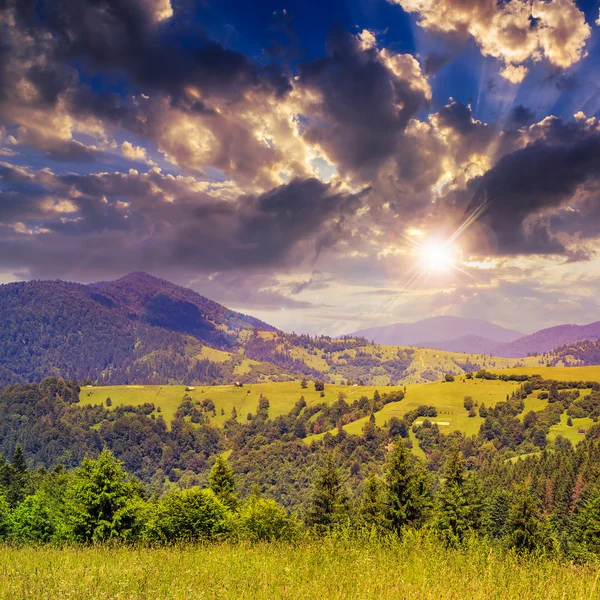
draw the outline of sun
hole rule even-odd
[[[455,267],[457,262],[457,250],[447,243],[435,241],[429,241],[421,246],[419,250],[420,260],[422,269],[428,272],[441,272],[448,271]]]

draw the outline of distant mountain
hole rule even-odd
[[[171,381],[208,380],[230,378],[232,373],[202,358],[202,346],[235,351],[240,347],[240,334],[258,329],[274,332],[275,328],[254,318],[235,312],[192,291],[143,273],[133,273],[117,281],[85,285],[60,281],[34,281],[0,285],[0,383],[36,381],[47,375],[83,378],[102,379],[115,383],[165,383]],[[237,358],[234,353],[230,370],[234,370]]]
[[[497,356],[499,351],[503,346],[502,343],[484,337],[473,335],[467,335],[454,340],[439,342],[431,342],[428,346],[435,349],[451,352],[467,353],[472,354],[483,354]]]
[[[503,357],[524,357],[530,354],[541,354],[547,352],[564,345],[583,340],[593,340],[600,339],[600,321],[581,326],[575,325],[564,325],[556,326],[544,329],[518,339],[508,344],[504,344],[496,349],[496,355]]]
[[[471,319],[449,316],[437,316],[411,323],[397,323],[385,326],[365,329],[355,332],[350,335],[363,337],[378,344],[389,345],[406,345],[435,347],[430,344],[437,344],[436,348],[446,342],[454,342],[468,337],[474,342],[473,338],[495,342],[505,343],[513,341],[523,336],[520,332],[502,327],[493,323],[477,319]],[[457,351],[466,351],[462,349]]]

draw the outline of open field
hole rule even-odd
[[[94,404],[105,403],[107,397],[111,398],[113,407],[120,405],[139,405],[150,401],[160,408],[165,419],[169,424],[179,404],[186,393],[195,401],[210,398],[216,406],[217,415],[212,419],[219,424],[230,418],[233,407],[237,409],[238,419],[245,419],[249,412],[256,413],[260,394],[266,396],[270,402],[269,414],[271,418],[288,413],[303,395],[308,405],[318,402],[330,402],[336,401],[340,392],[345,393],[349,403],[363,395],[371,397],[378,388],[380,392],[402,389],[402,386],[349,386],[326,384],[325,395],[322,399],[319,392],[315,391],[314,386],[311,382],[306,389],[302,389],[299,381],[289,382],[248,384],[241,388],[232,385],[222,386],[196,386],[194,391],[186,392],[184,386],[105,386],[82,389],[80,394],[81,404]],[[221,407],[225,413],[221,416]]]
[[[572,419],[573,426],[567,426],[567,421],[568,417],[566,413],[561,414],[561,422],[551,427],[547,438],[552,442],[559,434],[571,441],[574,445],[576,444],[585,438],[585,434],[578,433],[579,429],[586,431],[594,424],[593,420],[590,418],[576,418]]]
[[[572,600],[600,598],[597,565],[578,566],[541,559],[519,559],[516,555],[503,553],[477,541],[464,550],[449,550],[421,535],[406,535],[404,540],[386,547],[365,543],[326,540],[296,544],[220,545],[158,549],[130,549],[123,547],[54,548],[50,547],[0,548],[0,599],[70,600],[217,599],[291,599],[318,600],[391,598],[496,600],[550,600],[566,598]]]
[[[600,381],[600,365],[594,366],[558,367],[546,367],[542,366],[535,368],[530,366],[511,368],[507,371],[516,374],[539,375],[546,379],[552,379],[561,381]],[[489,369],[489,371],[501,374],[507,370]]]
[[[460,430],[467,435],[473,435],[478,432],[483,420],[478,414],[470,418],[463,405],[464,396],[471,396],[480,406],[483,402],[488,408],[503,400],[520,384],[508,381],[476,379],[470,380],[460,376],[452,383],[441,382],[408,384],[406,388],[406,396],[403,401],[389,404],[375,415],[377,425],[382,426],[393,416],[401,418],[405,413],[423,404],[434,405],[438,411],[438,416],[429,420],[439,423],[444,431]],[[349,403],[363,395],[372,397],[376,389],[381,393],[401,389],[405,386],[348,386],[336,384],[325,384],[325,395],[322,399],[310,381],[307,389],[302,389],[299,381],[248,384],[241,388],[232,385],[220,386],[199,386],[187,393],[196,402],[210,397],[216,408],[216,416],[210,418],[217,424],[221,424],[231,416],[231,411],[235,406],[239,419],[245,419],[247,414],[256,412],[260,395],[265,395],[270,401],[269,415],[273,418],[288,413],[302,395],[309,404],[321,402],[333,403],[342,391]],[[109,396],[114,406],[125,405],[139,405],[149,401],[160,408],[165,419],[169,424],[181,400],[186,393],[185,386],[106,386],[81,389],[81,404],[103,404]],[[566,380],[600,380],[600,366],[583,367],[529,367],[509,369],[509,373],[524,374],[539,374],[549,379]],[[589,428],[591,421],[587,419],[575,419],[573,427],[566,426],[566,415],[564,421],[552,428],[549,440],[560,434],[576,442],[584,437],[576,432],[578,428]],[[540,411],[548,404],[533,395],[526,400],[526,406],[522,416],[530,410]],[[364,418],[344,426],[348,433],[359,434],[368,419]],[[306,438],[307,442],[320,438],[323,434]]]
[[[435,406],[439,416],[428,419],[434,423],[438,423],[443,431],[448,432],[458,429],[468,435],[473,435],[478,432],[483,420],[478,414],[474,417],[469,417],[463,403],[465,396],[470,396],[480,404],[484,403],[488,407],[494,406],[498,402],[506,399],[506,395],[511,393],[519,384],[514,382],[490,381],[476,379],[463,381],[457,379],[454,383],[438,382],[423,384],[411,384],[407,386],[407,391],[404,400],[385,405],[382,410],[375,413],[376,424],[382,427],[392,417],[402,418],[404,414],[424,404]],[[365,417],[343,427],[349,434],[360,434],[369,418]],[[317,436],[310,436],[307,441],[320,438],[323,434]]]

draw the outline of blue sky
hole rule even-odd
[[[0,50],[0,281],[54,277],[84,282],[116,278],[136,269],[152,272],[288,330],[337,335],[366,327],[442,314],[483,318],[526,331],[565,322],[584,323],[600,319],[597,295],[600,240],[600,87],[599,2],[570,0],[359,0],[323,2],[148,0],[59,0],[50,4],[34,0],[7,0],[0,9],[0,27],[5,43]]]

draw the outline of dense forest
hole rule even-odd
[[[560,436],[548,449],[547,429],[565,409],[572,416],[600,417],[600,385],[595,382],[562,382],[515,375],[520,385],[506,401],[489,408],[464,398],[486,416],[478,436],[466,437],[458,432],[444,434],[426,418],[435,416],[435,408],[424,405],[379,427],[370,418],[359,435],[346,434],[344,424],[379,411],[388,402],[402,402],[402,392],[380,393],[348,403],[342,393],[334,404],[306,406],[298,383],[299,400],[289,413],[270,420],[268,398],[262,396],[256,415],[242,421],[233,414],[222,429],[209,423],[210,403],[195,403],[185,395],[169,428],[152,404],[130,407],[78,406],[79,383],[48,377],[39,384],[13,384],[0,391],[0,535],[15,542],[71,540],[85,542],[113,539],[164,542],[229,536],[262,539],[285,539],[311,532],[321,535],[339,527],[370,528],[395,536],[407,527],[432,529],[446,544],[457,545],[470,535],[483,536],[518,550],[549,553],[579,560],[600,551],[598,520],[600,501],[600,425],[592,426],[577,448]],[[522,415],[525,397],[533,393],[548,398],[547,408]],[[320,441],[307,444],[302,440],[318,427],[325,431],[337,427],[337,435],[327,433]],[[425,456],[421,461],[411,450],[411,431]],[[531,456],[513,462],[509,457],[533,449]],[[473,377],[497,377],[482,370]],[[107,500],[100,511],[97,495]]]

